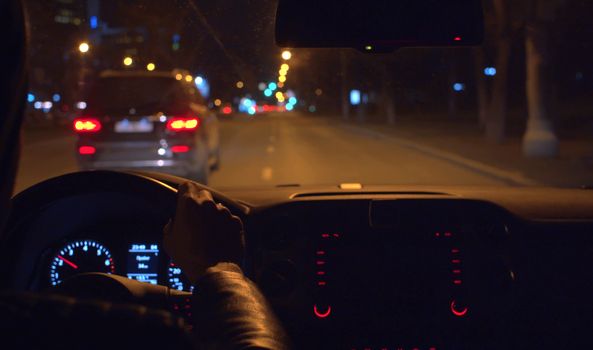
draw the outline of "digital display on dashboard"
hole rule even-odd
[[[158,244],[130,244],[128,251],[127,268],[127,277],[136,280],[153,284],[158,284],[159,256],[159,249]]]

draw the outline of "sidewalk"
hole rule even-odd
[[[560,151],[558,157],[551,159],[540,159],[526,158],[522,156],[520,135],[509,136],[503,144],[496,144],[486,141],[475,122],[460,120],[425,120],[421,121],[402,118],[393,126],[374,123],[358,123],[354,121],[343,122],[343,125],[363,129],[381,136],[394,138],[404,143],[407,147],[466,166],[480,172],[488,172],[518,185],[540,185],[560,187],[577,187],[585,185],[593,185],[593,139],[580,136],[560,140]]]

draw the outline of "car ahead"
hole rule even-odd
[[[188,73],[178,70],[167,72],[127,71],[103,71],[91,88],[84,113],[73,120],[73,127],[78,136],[76,147],[78,163],[81,169],[128,169],[160,171],[189,178],[207,184],[209,172],[219,165],[219,139],[217,118],[208,108],[205,101]]]

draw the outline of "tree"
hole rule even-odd
[[[564,0],[528,0],[526,4],[525,46],[526,50],[527,80],[526,88],[527,92],[528,118],[526,131],[523,138],[523,154],[529,157],[548,157],[555,156],[558,151],[558,139],[555,133],[552,120],[550,114],[548,102],[550,95],[551,54],[549,49],[550,25],[555,19],[559,7],[563,5]]]
[[[477,78],[479,118],[480,123],[485,129],[486,138],[491,141],[501,143],[505,136],[506,120],[508,105],[508,77],[512,40],[512,21],[510,4],[509,0],[493,0],[485,4],[492,10],[486,12],[487,37],[495,44],[487,51],[494,51],[493,65],[496,69],[496,75],[492,79],[492,86],[488,90],[488,83],[484,74],[488,52],[484,49],[478,49],[475,54],[476,70]]]

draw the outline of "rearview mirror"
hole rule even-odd
[[[367,52],[390,51],[402,47],[423,47],[472,46],[482,44],[484,29],[481,0],[292,0],[279,0],[276,19],[276,42],[279,47],[338,48],[356,48]]]

